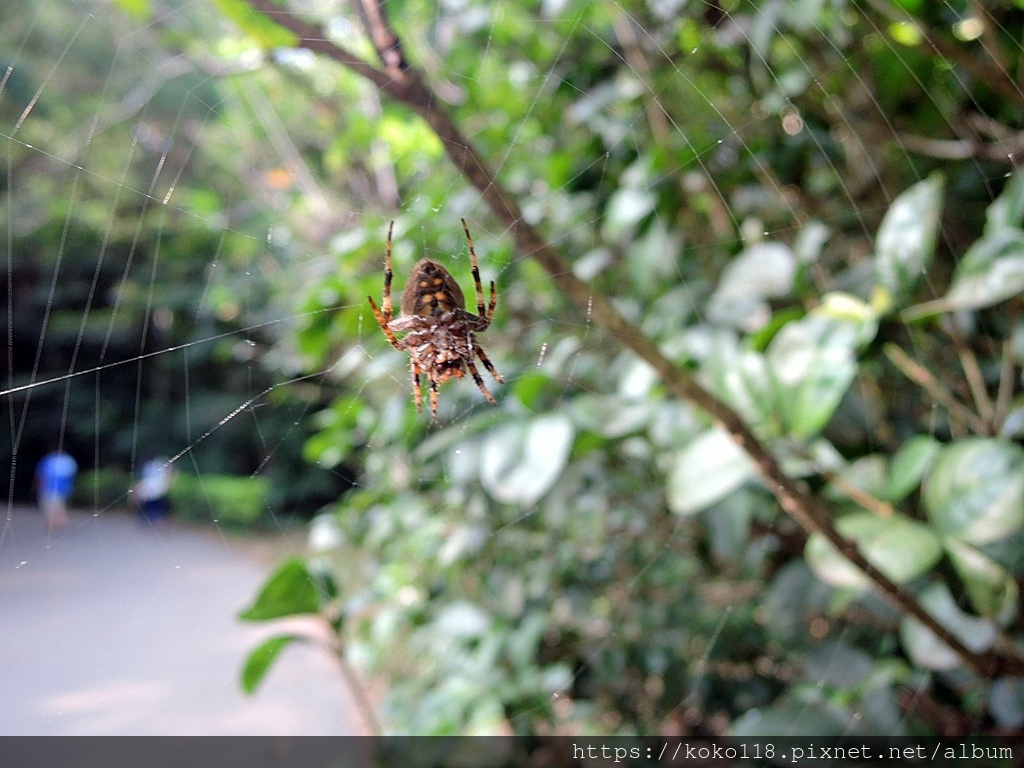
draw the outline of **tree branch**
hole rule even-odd
[[[617,311],[610,300],[576,277],[569,265],[524,217],[515,199],[502,185],[473,146],[463,135],[427,84],[402,56],[399,39],[389,24],[382,4],[376,0],[356,0],[367,30],[387,71],[375,68],[327,40],[322,30],[301,20],[267,0],[247,0],[250,6],[297,34],[303,46],[327,56],[373,82],[382,91],[411,108],[425,120],[441,140],[453,164],[478,189],[496,217],[504,223],[520,251],[540,263],[554,283],[578,308],[587,312],[592,322],[650,364],[671,393],[707,412],[750,455],[768,489],[774,494],[785,512],[809,534],[817,533],[825,537],[842,555],[864,572],[888,601],[901,612],[912,616],[955,651],[975,673],[990,678],[1012,671],[1024,675],[1024,659],[992,653],[976,654],[927,612],[912,595],[871,564],[850,540],[843,538],[832,524],[830,510],[803,482],[787,476],[772,453],[762,444],[736,412],[701,386],[691,375],[668,360],[654,343]]]

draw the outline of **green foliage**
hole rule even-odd
[[[109,203],[128,133],[100,133],[68,233],[69,300],[49,303],[21,264],[52,268],[62,235],[63,210],[15,241],[17,254],[46,254],[47,261],[14,258],[16,278],[37,287],[24,316],[52,307],[51,330],[67,355],[80,329],[93,349],[109,333],[123,357],[137,356],[149,311],[171,310],[166,344],[189,343],[190,406],[158,363],[106,388],[149,387],[135,438],[114,403],[95,414],[92,384],[70,395],[70,437],[86,445],[98,419],[121,425],[104,445],[183,445],[209,454],[201,472],[177,478],[175,508],[221,520],[255,520],[295,469],[249,477],[264,453],[223,418],[267,389],[273,414],[253,410],[265,435],[304,444],[304,457],[326,469],[357,467],[358,484],[315,522],[316,557],[283,564],[243,615],[250,620],[322,614],[353,665],[389,683],[382,711],[390,731],[439,734],[501,732],[856,734],[942,732],[950,710],[978,731],[1024,724],[1020,681],[979,677],[925,627],[879,603],[865,576],[820,536],[805,539],[750,461],[708,415],[669,395],[655,373],[561,296],[529,254],[519,253],[446,157],[429,125],[331,61],[288,49],[264,52],[269,66],[254,69],[253,49],[294,43],[234,1],[219,3],[230,30],[194,10],[153,42],[241,74],[210,82],[191,73],[163,84],[152,101],[153,119],[202,119],[203,180],[187,171],[171,207],[145,212]],[[837,530],[975,651],[1020,647],[1019,583],[1024,574],[1024,402],[1020,390],[1024,173],[1009,175],[997,143],[1024,130],[1021,104],[978,76],[979,43],[956,41],[954,12],[924,3],[901,4],[953,47],[938,57],[915,23],[893,22],[870,4],[777,1],[719,7],[709,3],[466,3],[458,6],[413,1],[387,5],[407,56],[439,93],[454,120],[574,271],[740,416],[783,465],[824,500]],[[379,296],[386,221],[395,218],[395,288],[422,255],[442,260],[467,290],[469,270],[458,217],[470,219],[485,280],[496,279],[501,296],[496,320],[480,340],[506,379],[492,408],[466,379],[442,387],[440,427],[410,406],[407,361],[379,335],[365,296]],[[13,168],[82,122],[58,103],[44,103],[7,152]],[[22,174],[7,202],[29,211],[61,196],[56,173]],[[147,271],[119,276],[139,224],[164,265],[150,295]],[[295,635],[278,634],[253,651],[241,677],[252,691]],[[315,20],[369,61],[371,45],[326,7]],[[1008,5],[993,8],[993,44],[1022,38],[1024,19]],[[80,322],[94,266],[102,296],[122,295],[118,314],[109,302]],[[1006,43],[997,72],[1021,71],[1021,47]],[[96,94],[99,70],[83,68],[68,87]],[[267,371],[322,373],[285,389]],[[31,99],[37,82],[17,70],[8,88]],[[119,188],[146,189],[150,179],[134,165]],[[99,51],[113,42],[91,26],[82,42]],[[31,432],[55,435],[54,403]],[[96,266],[92,256],[107,239],[113,259]],[[293,428],[308,412],[316,434]],[[206,279],[215,257],[226,273]]]
[[[1024,176],[1014,175],[994,201],[981,189],[1002,171],[911,156],[901,135],[942,136],[951,104],[972,112],[986,89],[966,90],[949,65],[916,47],[912,25],[876,24],[858,8],[780,1],[731,10],[729,20],[750,35],[731,36],[694,10],[637,10],[649,72],[635,68],[616,5],[568,2],[554,17],[506,3],[499,17],[477,2],[455,17],[414,2],[393,10],[406,50],[434,83],[458,79],[456,119],[580,275],[742,417],[794,475],[803,478],[831,504],[837,528],[877,567],[904,586],[974,650],[1018,641],[1021,520],[1020,396],[971,418],[931,397],[945,385],[963,402],[978,385],[920,376],[920,368],[953,378],[950,345],[978,358],[987,398],[1009,386],[995,350],[1021,332],[1017,273]],[[331,161],[353,168],[355,146],[375,136],[391,150],[368,161],[396,171],[401,188],[394,254],[397,285],[421,251],[463,262],[457,217],[470,217],[485,278],[496,274],[502,297],[497,317],[482,342],[506,378],[497,410],[485,406],[470,385],[442,388],[442,427],[432,428],[410,408],[405,360],[377,337],[364,297],[380,291],[380,258],[387,213],[335,238],[331,273],[295,286],[296,307],[313,315],[298,329],[293,348],[311,370],[337,359],[352,386],[322,410],[305,455],[328,466],[353,458],[361,464],[360,486],[315,523],[321,553],[312,561],[334,573],[341,599],[323,607],[353,663],[390,682],[383,713],[392,730],[415,733],[548,732],[651,733],[684,724],[692,732],[846,734],[939,730],[924,710],[904,710],[904,688],[979,718],[1024,722],[1013,681],[966,678],[961,661],[925,628],[878,603],[866,577],[818,535],[804,542],[744,453],[704,414],[668,396],[653,371],[569,309],[528,255],[513,253],[439,153],[420,120],[387,103],[377,123],[349,116],[332,140]],[[852,137],[846,104],[861,104],[865,85],[878,99],[857,115],[873,127]],[[366,84],[323,63],[338,89],[357,91]],[[913,356],[910,370],[886,353],[893,343]],[[1020,127],[1020,112],[993,106],[1000,120]],[[952,310],[985,310],[972,320],[942,315]],[[383,198],[361,208],[393,210]]]
[[[267,510],[267,499],[270,492],[270,479],[259,476],[236,476],[204,473],[200,475],[180,474],[173,479],[169,495],[169,500],[173,513],[182,519],[207,520],[226,525],[251,525],[261,518]]]
[[[250,695],[254,693],[281,652],[291,643],[304,641],[303,636],[289,634],[273,636],[262,643],[250,653],[243,668],[240,681],[244,692]]]
[[[134,481],[129,473],[116,469],[84,470],[77,477],[71,503],[88,509],[103,510],[118,505],[127,505],[130,500],[129,492]]]

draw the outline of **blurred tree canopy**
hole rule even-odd
[[[124,197],[148,210],[126,214],[126,253],[139,221],[154,228],[161,246],[198,228],[181,269],[208,270],[223,240],[263,267],[257,280],[221,288],[219,309],[244,303],[231,328],[267,339],[257,369],[275,395],[308,412],[318,428],[303,452],[321,467],[358,466],[358,484],[313,525],[314,558],[281,566],[244,616],[255,621],[316,612],[329,623],[349,664],[389,683],[380,710],[385,730],[410,733],[898,734],[1003,732],[1024,726],[1019,586],[1024,570],[1024,313],[1024,176],[1014,170],[1024,151],[1023,10],[1019,3],[781,0],[762,2],[422,2],[283,4],[218,0],[216,9],[122,0],[108,45],[143,35],[145,54],[182,69],[141,102],[155,114],[169,88],[168,137],[194,137],[174,208],[158,204],[165,192]],[[501,297],[494,323],[481,340],[506,382],[492,408],[467,380],[442,387],[440,427],[412,409],[407,362],[378,332],[365,296],[380,296],[386,222],[394,218],[396,288],[420,255],[440,258],[468,291],[469,266],[458,218],[469,220],[485,280],[496,279]],[[696,407],[597,313],[557,288],[565,278],[517,246],[493,198],[471,188],[473,168],[448,161],[470,146],[599,306],[607,304],[684,377],[694,377],[722,408]],[[34,117],[6,139],[12,162],[50,162],[30,147],[44,146],[73,177],[76,161],[55,152],[58,132],[30,141],[27,131],[60,129],[60,116]],[[60,253],[61,220],[41,178],[19,175],[25,186],[5,202],[51,201],[38,259]],[[765,454],[823,511],[809,536],[799,505],[765,479]],[[46,73],[46,59],[4,91],[4,125],[13,125]],[[93,238],[109,238],[119,189],[148,189],[153,170],[96,196]],[[293,636],[284,634],[256,650],[244,677],[251,689]],[[415,111],[396,99],[408,63],[432,94]],[[105,114],[118,102],[113,76],[81,114]],[[757,442],[743,452],[721,420],[735,412]],[[365,31],[384,32],[378,13],[387,13],[401,46]],[[191,99],[199,99],[201,131],[185,132]],[[460,141],[437,133],[437,113],[449,115]],[[882,580],[893,582],[909,601],[883,600]],[[372,81],[366,66],[394,76],[393,91]],[[224,389],[234,408],[260,392]],[[133,306],[140,317],[159,305],[143,293]],[[193,339],[211,338],[225,327],[192,327]],[[926,614],[948,634],[944,641],[919,621]],[[93,246],[80,268],[100,272]],[[137,134],[145,120],[121,117]],[[36,313],[58,305],[36,297]],[[279,380],[320,373],[288,387]],[[15,28],[8,41],[35,38]],[[123,134],[113,152],[124,164]]]

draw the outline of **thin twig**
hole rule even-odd
[[[866,510],[879,517],[886,518],[892,517],[895,513],[894,508],[889,504],[877,498],[840,475],[829,470],[825,470],[821,474],[834,485],[845,496]]]
[[[910,357],[904,350],[894,343],[889,343],[884,346],[884,353],[895,366],[909,379],[920,386],[930,395],[932,399],[940,404],[977,434],[984,435],[989,433],[989,428],[986,422],[965,406],[923,365]]]
[[[941,322],[940,326],[951,339],[956,347],[961,366],[970,389],[975,406],[981,419],[991,423],[994,415],[993,405],[989,397],[982,373],[975,354],[966,341],[963,335],[950,319],[945,317],[945,322]]]
[[[410,107],[431,126],[457,169],[478,189],[496,217],[505,224],[521,252],[533,258],[547,272],[553,283],[597,325],[650,364],[670,391],[708,413],[750,457],[783,509],[809,534],[817,532],[866,575],[897,610],[911,615],[958,655],[975,673],[988,678],[1012,672],[1024,675],[1024,659],[1015,654],[974,653],[960,639],[922,607],[913,596],[864,557],[853,542],[840,535],[832,523],[831,511],[802,481],[787,476],[776,459],[735,411],[702,387],[691,374],[669,361],[651,340],[620,314],[609,299],[576,277],[570,266],[524,217],[514,197],[503,186],[469,140],[461,133],[428,85],[402,55],[399,40],[390,27],[383,6],[374,0],[358,0],[363,20],[374,26],[368,30],[371,41],[385,41],[377,52],[388,71],[381,71],[331,43],[320,29],[301,20],[268,0],[247,0],[250,6],[295,33],[304,45],[331,58],[370,80],[387,94]]]
[[[1008,415],[1014,388],[1014,372],[1012,340],[1008,334],[1002,346],[999,382],[992,422],[993,433],[999,434],[1005,422]]]

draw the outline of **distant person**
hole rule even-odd
[[[169,513],[169,502],[168,497],[173,476],[172,468],[169,460],[164,457],[158,457],[144,463],[140,472],[140,479],[135,488],[140,520],[140,522],[153,526],[162,525],[167,520]]]
[[[55,532],[69,526],[67,502],[72,492],[78,468],[76,460],[59,447],[42,457],[36,468],[35,483],[39,505],[50,531]]]

